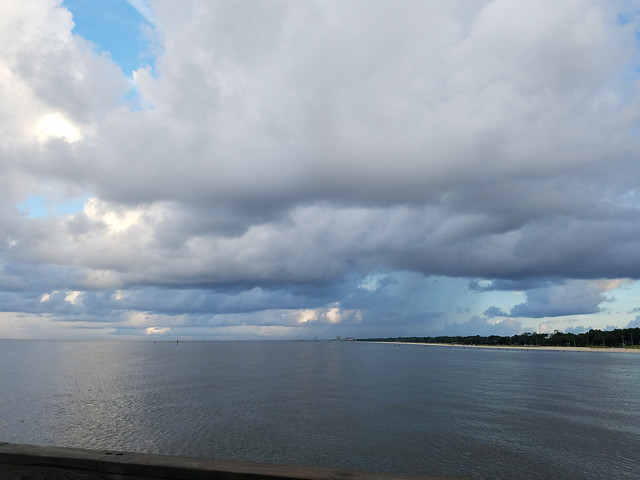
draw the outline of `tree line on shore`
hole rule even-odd
[[[557,330],[552,334],[544,333],[528,332],[511,336],[500,336],[496,335],[486,336],[425,336],[375,338],[358,339],[358,341],[368,341],[406,343],[435,343],[469,345],[524,346],[556,346],[579,347],[619,347],[627,348],[636,347],[640,348],[640,328],[627,328],[608,331],[594,329],[578,334],[561,332]]]

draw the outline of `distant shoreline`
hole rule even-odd
[[[507,345],[466,345],[458,344],[436,343],[399,342],[391,342],[373,341],[364,343],[380,343],[398,345],[413,345],[432,346],[458,348],[492,349],[513,350],[538,351],[584,352],[619,353],[640,353],[640,348],[600,347],[573,347],[569,346],[565,347],[553,346],[529,346]]]

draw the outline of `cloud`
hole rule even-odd
[[[475,335],[486,336],[496,335],[501,336],[511,336],[522,332],[523,328],[522,323],[515,319],[507,319],[491,322],[486,317],[480,316],[474,316],[465,322],[449,324],[441,332],[431,334],[434,336],[438,335],[459,336]]]
[[[634,319],[627,324],[626,328],[636,328],[640,327],[640,316],[636,316]]]
[[[501,309],[497,307],[493,306],[483,312],[486,316],[490,318],[497,317],[507,317],[510,315]]]
[[[148,0],[127,0],[127,4],[128,3],[144,18],[151,23],[156,23],[151,5]]]
[[[585,327],[581,325],[579,326],[571,327],[564,330],[565,333],[569,333],[578,334],[586,332],[592,328],[590,327]]]
[[[339,306],[332,306],[327,309],[307,309],[299,311],[297,321],[300,324],[321,323],[336,324],[340,324],[346,321],[351,321],[357,323],[362,322],[362,313],[357,310],[344,310],[339,308]]]
[[[245,313],[261,329],[259,314],[288,335],[302,324],[339,328],[437,330],[451,323],[470,329],[491,329],[482,318],[536,318],[599,314],[611,288],[603,279],[638,278],[638,153],[638,20],[624,1],[564,0],[547,9],[526,1],[353,1],[240,3],[221,1],[129,1],[149,22],[158,48],[154,66],[135,71],[132,82],[140,98],[134,109],[125,98],[132,85],[109,56],[95,51],[83,37],[72,34],[73,18],[59,1],[27,0],[0,6],[0,274],[0,289],[7,311],[51,314],[58,319],[101,318],[127,326],[127,312],[161,315],[160,322],[129,327],[141,329],[159,325],[200,328],[215,314],[237,323]],[[31,218],[15,206],[38,194],[44,201],[84,198],[84,208],[66,215]],[[504,291],[524,292],[527,301],[517,305],[493,305],[471,300]],[[287,312],[281,325],[275,312]]]
[[[596,313],[600,311],[600,305],[607,300],[605,293],[613,287],[620,284],[617,282],[588,281],[573,280],[564,282],[549,287],[533,289],[526,292],[527,302],[514,306],[509,313],[514,317],[530,317],[537,318]]]
[[[145,329],[145,333],[148,335],[161,335],[169,333],[171,331],[171,327],[149,327]]]

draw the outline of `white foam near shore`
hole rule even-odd
[[[574,352],[592,352],[615,353],[640,353],[640,348],[622,348],[618,347],[614,348],[604,347],[573,347],[569,346],[565,347],[557,346],[528,346],[506,345],[466,345],[458,344],[436,343],[397,342],[372,342],[375,343],[387,343],[397,345],[403,344],[410,345],[436,346],[440,347],[463,348],[490,349],[522,350],[531,351],[551,351]]]

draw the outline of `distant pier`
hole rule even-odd
[[[310,467],[278,465],[161,455],[114,451],[110,450],[93,450],[73,448],[51,447],[5,443],[0,442],[0,480],[43,480],[47,479],[66,480],[210,480],[409,480],[435,480],[435,477],[424,477]]]

